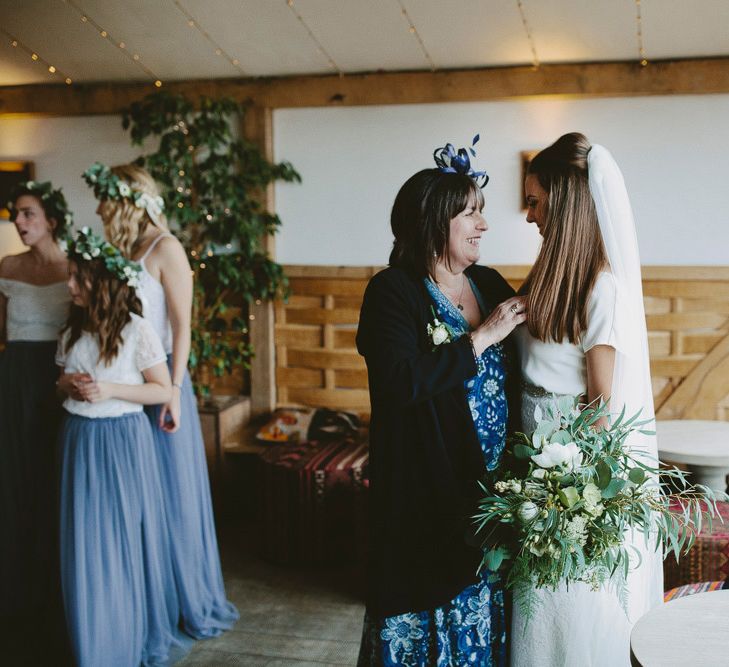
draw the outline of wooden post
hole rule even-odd
[[[273,410],[276,404],[274,317],[273,303],[269,301],[251,304],[249,325],[250,339],[255,351],[255,355],[251,362],[251,416],[255,417]],[[258,145],[266,159],[273,162],[272,108],[254,107],[247,108],[241,130],[245,138]],[[271,183],[262,195],[265,208],[270,211],[274,211],[274,187]],[[275,258],[275,245],[273,236],[266,236],[262,245],[271,256]]]

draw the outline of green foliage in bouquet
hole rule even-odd
[[[625,540],[631,531],[651,550],[662,548],[677,558],[691,547],[703,523],[718,515],[717,494],[706,486],[689,484],[684,473],[628,446],[627,440],[633,432],[652,435],[638,415],[626,419],[625,412],[603,429],[608,417],[607,406],[594,404],[579,410],[577,398],[561,397],[543,412],[538,406],[535,412],[536,430],[530,435],[519,433],[510,439],[503,465],[481,486],[484,492],[475,521],[483,543],[484,554],[481,567],[493,572],[505,570],[507,587],[513,588],[528,620],[533,602],[529,594],[536,588],[556,589],[560,583],[585,582],[595,590],[606,584],[615,589],[624,608],[627,604],[626,579],[631,568],[640,564],[640,553],[635,544],[639,540]]]
[[[236,137],[232,128],[239,127],[245,110],[235,100],[201,97],[197,104],[182,95],[170,95],[162,91],[151,94],[125,111],[122,126],[130,131],[133,144],[140,145],[154,137],[158,143],[156,151],[138,158],[137,163],[147,168],[162,187],[166,213],[186,249],[195,276],[192,325],[192,345],[189,363],[194,385],[199,396],[208,396],[210,389],[203,368],[219,377],[241,364],[248,369],[253,352],[248,339],[247,310],[252,301],[271,299],[286,293],[287,283],[282,267],[269,257],[264,246],[265,236],[276,233],[281,220],[262,206],[262,194],[273,181],[299,182],[301,178],[290,163],[273,164],[266,159],[256,145]]]

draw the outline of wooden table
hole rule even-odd
[[[729,663],[729,651],[727,645],[729,634],[729,589],[686,596],[659,606],[641,618],[634,627],[631,634],[631,664],[638,667],[683,667],[690,665],[705,667],[726,667]]]
[[[660,459],[685,464],[692,473],[691,482],[703,484],[717,491],[725,491],[727,486],[726,478],[729,473],[729,422],[719,421],[685,420],[657,421],[657,440]]]

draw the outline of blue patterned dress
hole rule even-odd
[[[405,613],[380,619],[372,618],[366,615],[358,664],[362,667],[369,665],[424,667],[432,665],[439,667],[469,665],[503,667],[506,663],[506,627],[503,585],[489,574],[483,575],[479,581],[465,589],[445,605],[426,611]],[[487,468],[492,471],[498,464],[504,448],[508,410],[505,388],[506,373],[504,347],[499,343],[486,349],[479,358],[477,375],[466,382],[467,399]],[[437,318],[449,326],[457,338],[471,329],[463,315],[430,281],[426,279],[426,286],[433,301]],[[475,284],[469,280],[483,317],[489,312]]]

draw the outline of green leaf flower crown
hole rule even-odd
[[[142,269],[140,264],[126,259],[117,248],[91,231],[89,227],[85,226],[77,232],[75,240],[69,235],[66,240],[68,258],[73,261],[83,260],[90,261],[97,259],[103,259],[105,267],[110,273],[134,289],[138,288],[140,284],[140,277]]]
[[[7,207],[10,212],[10,218],[13,222],[17,216],[16,203],[18,198],[28,193],[40,200],[46,213],[46,217],[55,219],[57,224],[56,237],[61,236],[65,228],[70,227],[73,221],[73,216],[69,209],[61,188],[55,190],[50,181],[40,182],[30,180],[19,184],[12,190],[10,201],[7,202]]]
[[[137,208],[145,209],[155,224],[159,224],[159,216],[164,212],[164,199],[160,196],[156,196],[134,189],[125,181],[112,172],[108,166],[96,162],[91,166],[82,175],[87,184],[92,187],[96,198],[100,200],[116,200],[129,199]]]

